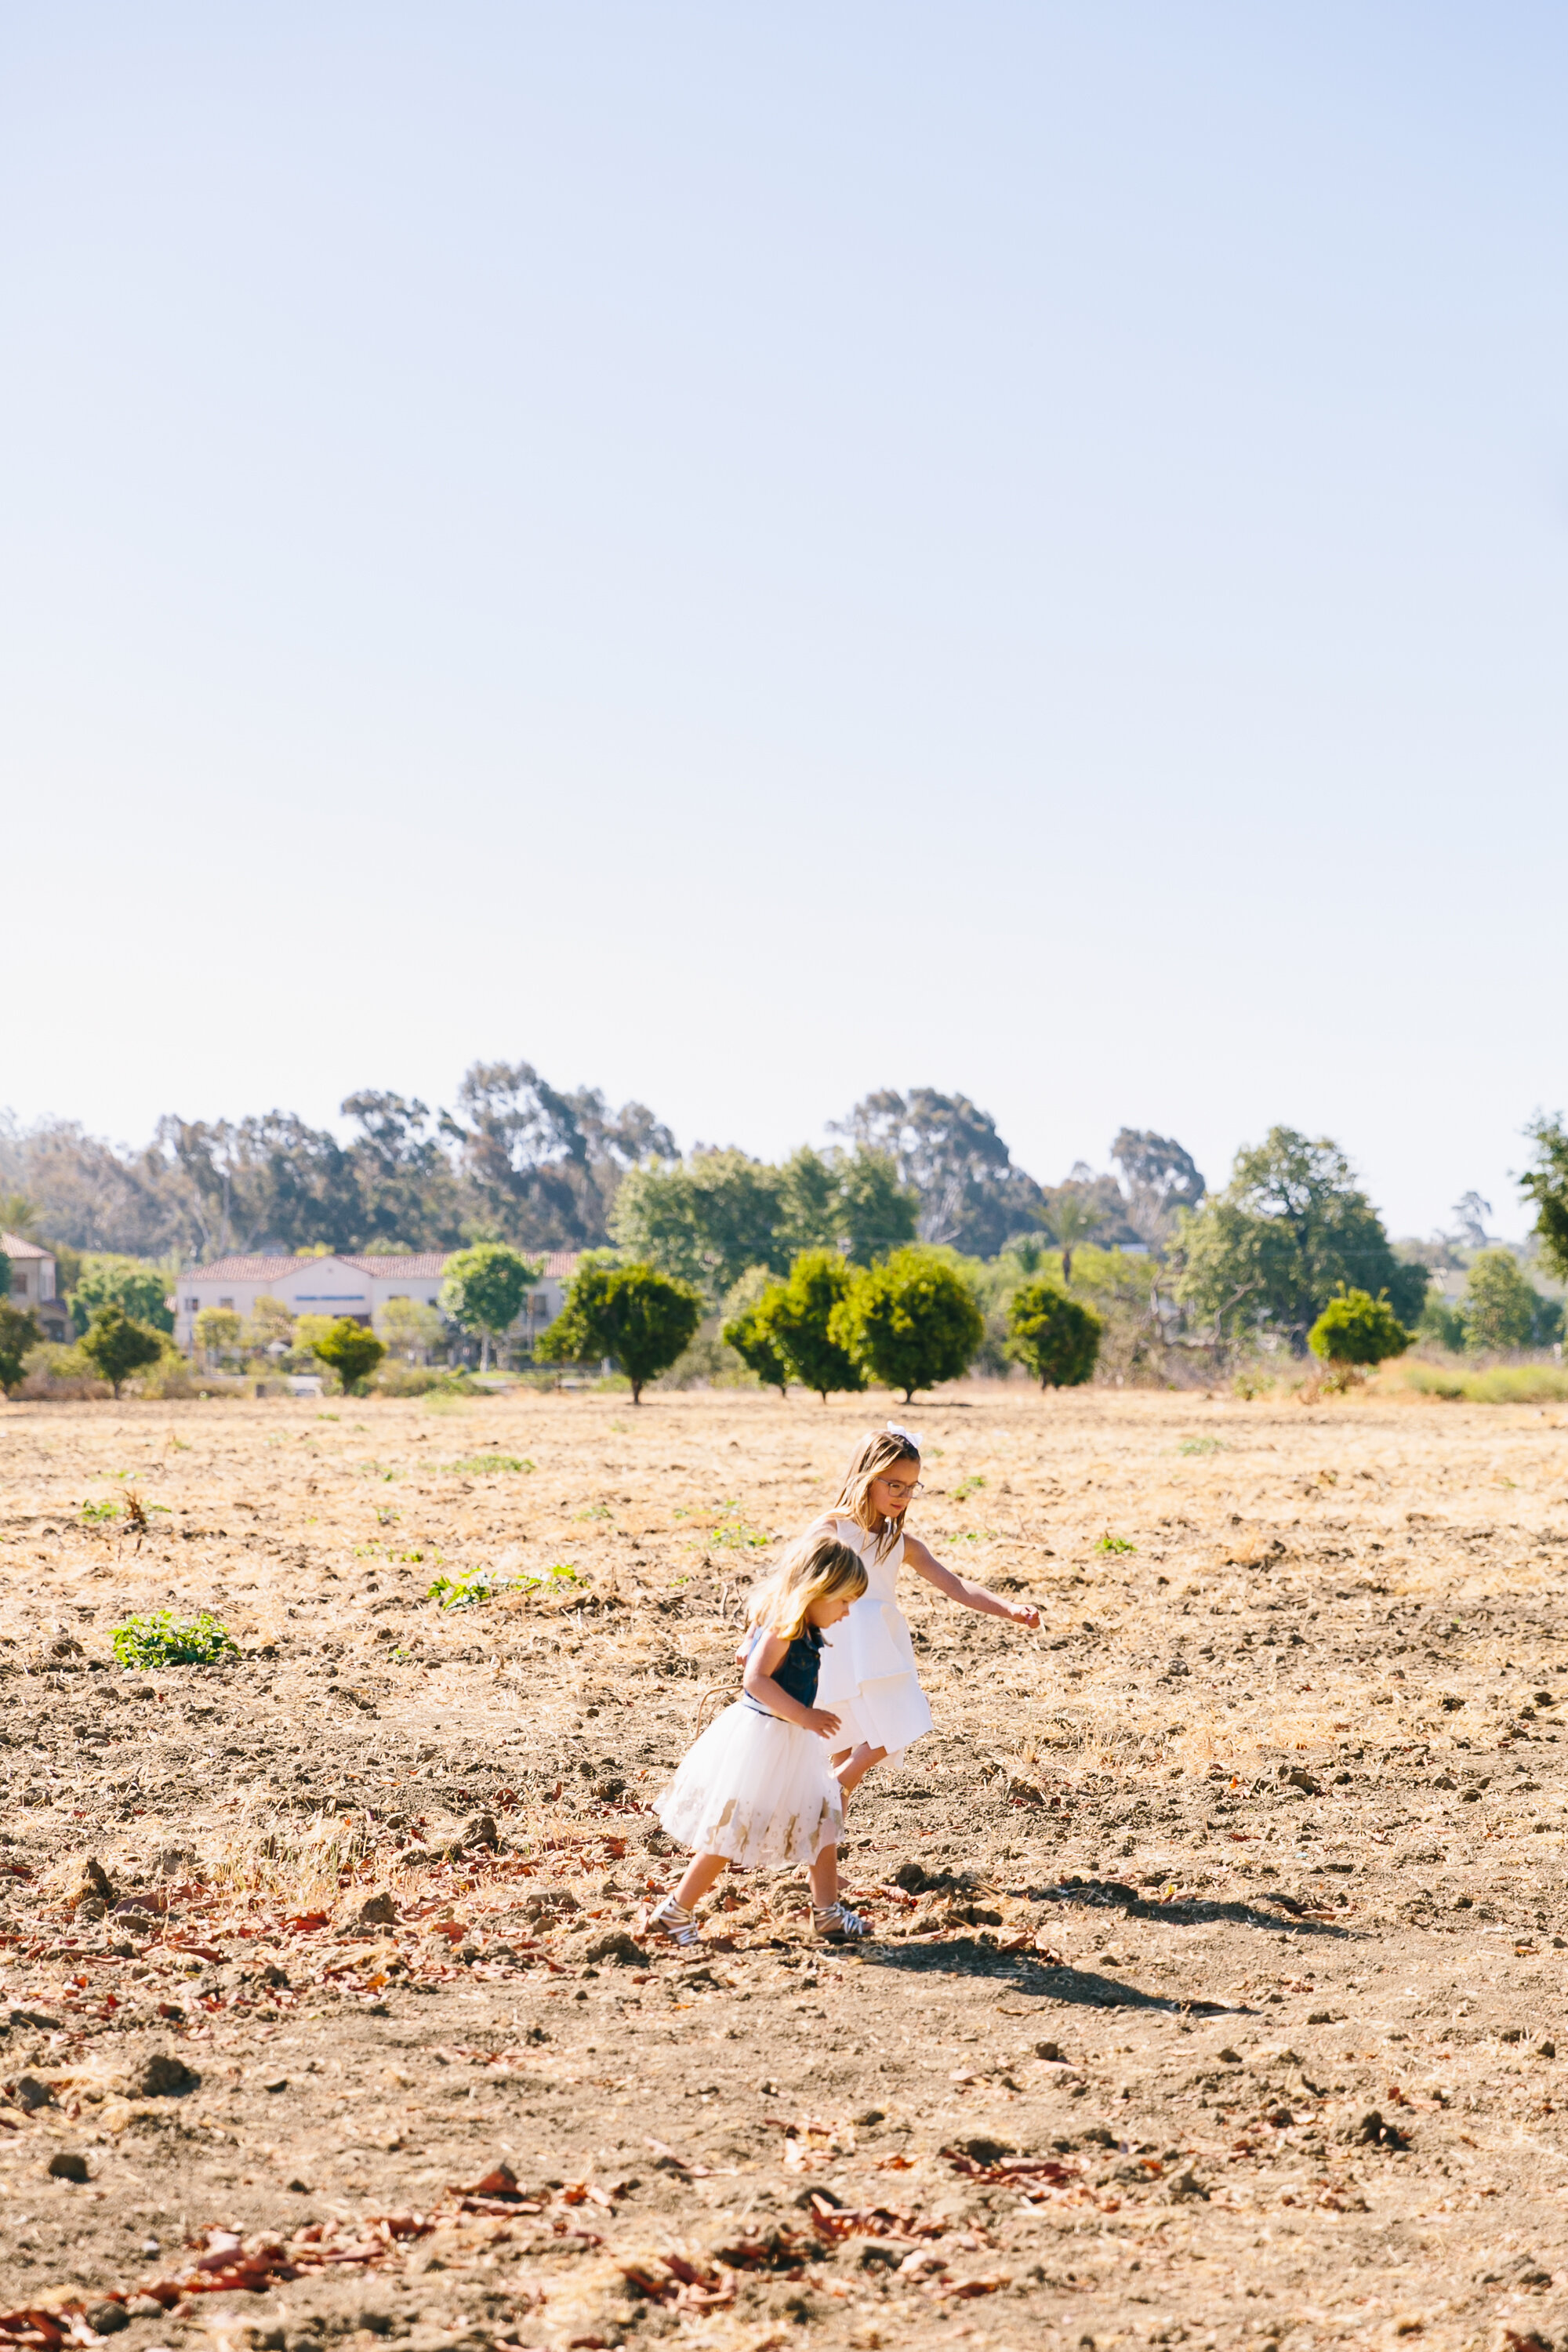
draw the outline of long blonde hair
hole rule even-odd
[[[842,1598],[852,1601],[866,1592],[868,1580],[864,1564],[857,1554],[828,1533],[819,1532],[800,1537],[788,1548],[777,1570],[753,1588],[748,1601],[748,1622],[753,1626],[793,1642],[801,1635],[810,1609],[818,1602]]]
[[[919,1465],[921,1457],[918,1442],[911,1433],[889,1423],[882,1430],[867,1432],[848,1464],[834,1509],[835,1514],[847,1517],[876,1538],[874,1556],[879,1562],[901,1534],[904,1513],[889,1518],[877,1512],[870,1504],[869,1490],[872,1480],[885,1474],[898,1460],[910,1459]]]

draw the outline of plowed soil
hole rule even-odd
[[[534,1395],[446,1402],[16,1405],[1,1416],[0,1748],[0,2343],[309,2347],[352,2333],[434,2347],[1047,2345],[1561,2345],[1568,2332],[1568,2076],[1562,1580],[1568,1527],[1568,1429],[1561,1413],[1354,1398],[1320,1406],[1098,1391],[1052,1398],[998,1383],[898,1412],[925,1432],[927,1487],[910,1519],[954,1567],[1040,1602],[1038,1635],[966,1613],[915,1584],[908,1604],[939,1727],[855,1801],[844,1870],[876,1940],[854,1952],[815,1945],[798,1877],[731,1877],[706,1911],[701,1951],[676,1956],[646,1933],[647,1908],[679,1871],[647,1804],[709,1706],[731,1694],[742,1595],[777,1538],[829,1501],[854,1435],[887,1404],[742,1395]],[[122,1670],[110,1635],[131,1613],[217,1615],[241,1653],[224,1665]],[[489,1575],[490,1596],[443,1610],[427,1589]]]

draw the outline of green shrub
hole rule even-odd
[[[0,1301],[0,1388],[8,1392],[20,1384],[25,1375],[26,1357],[42,1339],[41,1329],[32,1313],[15,1308],[7,1302]],[[0,1256],[0,1270],[9,1263]]]
[[[804,1251],[795,1260],[786,1282],[767,1291],[754,1311],[759,1326],[798,1383],[817,1392],[825,1404],[830,1392],[858,1391],[866,1386],[866,1369],[830,1334],[831,1317],[847,1297],[856,1277],[836,1250]]]
[[[1315,1356],[1337,1365],[1375,1365],[1407,1349],[1412,1336],[1400,1322],[1383,1294],[1374,1299],[1364,1289],[1343,1290],[1326,1307],[1308,1332],[1308,1345]]]
[[[481,1334],[481,1370],[488,1370],[490,1341],[500,1338],[517,1320],[530,1287],[539,1280],[542,1265],[503,1243],[483,1243],[456,1253],[447,1262],[440,1299],[444,1311],[464,1328]]]
[[[144,1670],[185,1664],[208,1664],[240,1654],[229,1632],[216,1616],[204,1610],[192,1619],[180,1621],[166,1609],[131,1618],[111,1631],[111,1646],[116,1659],[123,1667]]]
[[[535,1357],[549,1362],[586,1362],[608,1357],[616,1360],[629,1382],[634,1404],[640,1405],[643,1385],[674,1364],[695,1335],[702,1318],[702,1297],[691,1285],[666,1276],[648,1265],[616,1266],[595,1256],[581,1266],[569,1289],[562,1313],[536,1342]]]
[[[174,1318],[167,1302],[173,1277],[161,1267],[124,1255],[91,1255],[83,1258],[81,1271],[68,1301],[78,1336],[85,1334],[95,1313],[106,1306],[117,1306],[129,1318],[151,1328],[173,1334]]]
[[[828,1337],[878,1381],[901,1391],[907,1403],[918,1390],[963,1376],[985,1336],[984,1317],[963,1278],[934,1251],[911,1246],[893,1253],[884,1264],[859,1271],[829,1318]]]
[[[338,1373],[346,1395],[358,1392],[360,1383],[378,1367],[386,1352],[384,1345],[373,1330],[347,1317],[336,1319],[328,1331],[312,1340],[312,1350],[316,1357]]]
[[[782,1397],[787,1397],[789,1369],[774,1343],[764,1309],[766,1302],[783,1288],[776,1284],[722,1324],[721,1337],[763,1384],[777,1388]]]
[[[1104,1318],[1047,1280],[1038,1279],[1021,1286],[1014,1294],[1008,1308],[1006,1355],[1026,1366],[1045,1387],[1069,1387],[1085,1383],[1092,1377],[1104,1327]]]
[[[100,1377],[110,1381],[114,1397],[120,1399],[123,1381],[136,1371],[159,1361],[163,1353],[163,1335],[132,1320],[120,1307],[110,1305],[97,1310],[88,1330],[78,1342],[78,1347]]]
[[[1436,1344],[1456,1354],[1463,1351],[1466,1337],[1465,1318],[1461,1307],[1451,1302],[1440,1292],[1434,1290],[1428,1296],[1415,1327],[1415,1338]]]
[[[1562,1307],[1537,1292],[1522,1272],[1512,1253],[1501,1248],[1480,1251],[1468,1271],[1463,1308],[1464,1345],[1473,1352],[1500,1352],[1549,1343],[1562,1332]]]
[[[426,1366],[411,1363],[389,1353],[367,1382],[367,1391],[393,1397],[424,1397],[449,1384],[444,1373]]]

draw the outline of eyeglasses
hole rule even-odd
[[[923,1482],[919,1481],[909,1483],[879,1475],[874,1483],[881,1483],[893,1496],[900,1498],[911,1498],[923,1490]]]

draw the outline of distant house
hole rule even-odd
[[[10,1262],[10,1302],[16,1309],[33,1313],[46,1339],[64,1344],[75,1337],[66,1303],[57,1297],[57,1263],[52,1252],[7,1231],[0,1234],[0,1250]]]
[[[280,1299],[294,1316],[321,1315],[379,1326],[384,1307],[399,1297],[437,1307],[445,1269],[454,1253],[433,1252],[404,1255],[229,1256],[180,1276],[175,1309],[175,1340],[185,1350],[194,1348],[195,1316],[205,1307],[221,1307],[248,1318],[258,1298]],[[516,1329],[536,1333],[555,1318],[578,1263],[577,1252],[530,1253],[543,1266],[541,1279],[531,1289]]]

